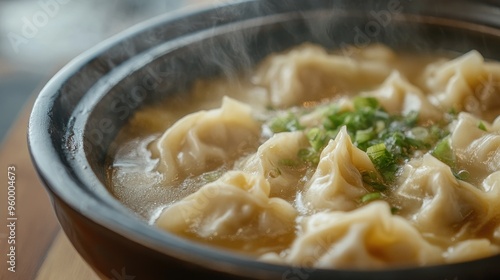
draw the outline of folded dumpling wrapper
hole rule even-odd
[[[402,182],[395,194],[402,208],[400,214],[405,217],[424,234],[442,242],[446,247],[446,243],[454,243],[458,240],[462,240],[483,231],[491,226],[490,222],[494,222],[500,218],[500,206],[498,202],[500,198],[500,172],[492,173],[477,187],[456,178],[449,167],[431,155],[427,154],[420,159],[411,161],[405,166],[400,179]]]
[[[215,169],[224,164],[230,164],[247,151],[256,148],[260,134],[260,124],[252,115],[251,107],[226,96],[220,108],[206,111],[201,111],[185,116],[168,129],[152,146],[153,157],[159,158],[158,170],[164,174],[165,183],[183,179],[190,175],[195,176]]]
[[[248,242],[262,242],[266,239],[271,239],[276,243],[280,242],[280,237],[294,235],[297,212],[291,204],[280,198],[269,198],[270,187],[268,182],[262,177],[238,171],[230,171],[217,180],[202,187],[198,191],[167,207],[161,214],[156,222],[157,226],[170,232],[188,236],[193,236],[197,239],[212,240],[240,240]]]
[[[304,44],[299,47],[295,48],[288,52],[272,56],[262,63],[253,79],[256,84],[267,89],[269,96],[269,103],[273,106],[284,108],[299,104],[306,101],[316,101],[349,92],[355,92],[360,89],[354,87],[358,85],[376,85],[383,81],[390,73],[390,67],[384,59],[395,56],[388,48],[378,46],[377,55],[371,55],[366,52],[370,50],[360,50],[356,56],[347,56],[330,54],[321,46],[310,44]]]
[[[485,62],[484,57],[477,51],[473,50],[452,60],[433,63],[427,66],[422,77],[429,92],[429,100],[438,106],[444,111],[452,109],[459,112],[464,110],[481,116],[497,115],[500,111],[500,64],[496,62]]]
[[[342,127],[335,139],[330,141],[320,154],[320,160],[316,170],[307,184],[305,185],[302,200],[303,205],[307,208],[313,211],[332,210],[342,210],[346,211],[354,209],[359,205],[359,201],[362,196],[368,192],[364,187],[361,172],[368,171],[376,172],[376,169],[366,153],[354,146],[347,132],[346,127]]]
[[[414,266],[428,265],[442,262],[442,249],[427,242],[421,235],[407,220],[391,213],[389,204],[383,201],[375,201],[355,210],[347,212],[335,211],[317,213],[303,219],[298,236],[289,250],[280,254],[268,253],[260,259],[275,262],[285,262],[297,266],[306,267],[352,269],[380,269],[389,267]]]
[[[297,157],[299,150],[309,147],[309,142],[303,131],[296,131],[294,132],[284,132],[276,134],[266,141],[259,147],[257,152],[244,159],[237,164],[237,168],[251,173],[255,173],[267,179],[271,188],[270,195],[288,198],[293,197],[298,190],[300,190],[304,183],[303,178],[307,169],[301,166],[293,166],[300,165],[300,161]],[[291,162],[288,165],[285,161]]]

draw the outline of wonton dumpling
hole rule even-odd
[[[495,130],[496,127],[469,114],[463,112],[460,113],[452,131],[451,140],[450,144],[456,156],[458,165],[461,169],[465,169],[472,175],[474,180],[480,181],[493,172],[500,171],[500,130]],[[478,127],[481,122],[486,127],[488,131],[484,131]]]
[[[431,101],[445,110],[453,109],[457,111],[465,110],[480,115],[487,113],[490,110],[500,111],[500,65],[493,63],[486,63],[480,53],[474,50],[467,53],[453,60],[442,63],[435,63],[428,66],[424,73],[424,77],[426,85],[431,92]]]
[[[316,170],[306,185],[303,197],[303,203],[305,207],[314,210],[353,210],[359,203],[359,199],[368,192],[363,185],[361,172],[368,171],[376,171],[374,166],[366,153],[353,145],[345,127],[342,127],[335,140],[331,140],[321,153],[319,162]]]
[[[500,249],[498,246],[491,243],[490,240],[482,238],[484,239],[472,239],[459,242],[455,245],[450,247],[444,255],[446,262],[451,263],[455,263],[475,260],[491,256],[499,253]]]
[[[169,182],[184,178],[190,175],[197,175],[216,168],[235,159],[245,151],[258,144],[258,139],[260,135],[260,124],[252,116],[251,107],[225,96],[221,108],[207,111],[202,111],[191,114],[181,119],[168,129],[154,144],[152,148],[152,154],[159,159],[158,170],[164,174],[165,180]]]
[[[267,238],[272,239],[274,243],[279,243],[279,236],[293,235],[297,213],[292,205],[280,198],[269,198],[270,185],[263,177],[249,174],[238,171],[230,171],[217,180],[202,187],[196,192],[166,208],[155,222],[157,226],[170,232],[202,239],[214,239],[231,241],[240,240],[247,242],[259,242]]]
[[[389,66],[386,61],[380,61],[372,57],[355,59],[351,57],[329,54],[324,48],[309,44],[305,44],[286,53],[272,56],[262,64],[254,78],[255,83],[268,89],[270,104],[279,107],[288,107],[306,101],[316,101],[326,97],[331,97],[341,92],[345,93],[348,90],[355,91],[362,87],[377,85],[390,74]],[[356,84],[359,88],[353,89]]]
[[[372,96],[378,99],[383,108],[390,114],[406,115],[412,112],[419,112],[419,119],[424,120],[433,120],[435,121],[441,119],[442,113],[435,107],[428,100],[419,88],[409,83],[398,71],[394,71],[384,82],[379,88],[374,91],[366,93],[366,95]]]
[[[278,133],[274,135],[260,146],[257,152],[239,163],[237,169],[241,169],[247,172],[256,173],[267,179],[271,187],[270,196],[277,196],[287,198],[293,196],[298,189],[304,183],[300,180],[305,174],[306,169],[299,166],[294,166],[292,162],[297,162],[297,155],[300,149],[309,147],[309,141],[302,131],[286,132]]]
[[[472,226],[467,224],[472,216],[476,222],[475,227],[479,226],[491,216],[489,210],[491,206],[486,193],[468,183],[455,179],[450,167],[429,154],[425,154],[421,159],[413,160],[405,166],[400,180],[402,181],[397,192],[399,203],[404,206],[401,210],[400,214],[409,218],[421,232],[433,234],[437,237],[444,236],[448,237],[459,233],[464,226]],[[497,196],[499,188],[495,186],[495,190],[490,190],[492,196]]]
[[[441,249],[428,243],[414,227],[404,219],[396,215],[392,215],[388,204],[383,201],[375,201],[358,209],[348,212],[324,212],[318,213],[304,219],[300,225],[298,237],[284,257],[273,254],[264,255],[261,259],[277,262],[285,262],[298,266],[325,268],[360,269],[376,269],[390,267],[415,265],[419,266],[438,263],[442,262]]]
[[[482,181],[478,186],[481,192],[483,200],[486,201],[487,205],[483,212],[482,216],[477,220],[475,227],[477,231],[481,230],[483,226],[488,228],[488,224],[494,223],[497,224],[500,219],[500,203],[497,202],[500,201],[500,170],[491,174]],[[498,238],[494,232],[490,232],[492,239]]]

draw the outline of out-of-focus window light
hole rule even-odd
[[[152,0],[88,0],[84,1],[76,0],[17,0],[15,1],[0,1],[0,33],[2,37],[0,41],[0,51],[7,60],[23,65],[43,65],[59,63],[78,54],[110,36],[136,23],[169,11],[174,11],[189,3],[189,1],[181,0],[158,1]]]
[[[165,13],[175,14],[180,8],[187,9],[199,5],[223,3],[228,0],[83,0],[0,0],[0,111],[2,115],[0,119],[0,144],[7,130],[28,98],[60,68],[74,57],[109,37],[135,24]]]

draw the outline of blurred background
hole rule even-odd
[[[57,71],[74,57],[109,37],[135,24],[164,13],[174,13],[182,9],[190,9],[216,2],[216,0],[64,0],[0,0],[0,140],[1,144],[12,124],[27,101],[34,97],[43,86]]]

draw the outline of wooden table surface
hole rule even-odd
[[[29,156],[26,137],[29,115],[34,100],[31,100],[20,113],[18,119],[6,137],[0,149],[0,181],[2,186],[0,190],[0,242],[0,279],[27,280],[31,279],[46,280],[60,280],[99,279],[96,275],[77,253],[70,243],[61,229],[54,214],[50,200],[34,169]],[[8,172],[9,167],[15,167],[15,208],[14,217],[18,220],[8,220]],[[9,271],[8,256],[11,245],[15,245],[15,272]],[[15,231],[11,231],[8,226],[10,222],[15,222]],[[8,244],[9,240],[15,240],[15,244]]]

